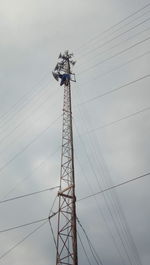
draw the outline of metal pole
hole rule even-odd
[[[63,115],[62,142],[61,164],[60,185],[60,189],[58,193],[59,199],[58,219],[57,238],[57,246],[56,261],[56,265],[78,265],[77,242],[76,216],[76,208],[75,185],[74,162],[73,134],[72,119],[71,92],[71,88],[70,77],[64,81],[64,92]],[[53,74],[57,81],[59,76],[63,80],[65,80],[65,76],[71,76],[71,69],[70,64],[75,63],[71,59],[72,55],[67,52],[63,55],[60,55],[59,58],[62,59],[60,63],[57,64],[53,73]]]

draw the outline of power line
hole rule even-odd
[[[150,40],[150,37],[147,37],[149,38],[145,38],[144,40],[139,41],[123,50],[120,51],[111,56],[106,58],[106,59],[103,60],[88,68],[87,68],[80,73],[81,74],[86,72],[94,68],[99,65],[104,63],[107,62],[107,61],[112,59],[119,55],[120,55],[133,48],[149,40]]]
[[[40,100],[46,96],[47,99],[49,91],[48,92],[43,90],[41,95],[41,93],[40,92],[37,96],[36,94],[37,97],[30,101],[27,101],[26,104],[21,105],[15,112],[11,112],[7,115],[5,119],[1,121],[0,127],[2,130],[1,134],[1,138],[3,138],[3,134],[2,133],[4,128],[6,131],[7,127],[9,130],[11,126],[11,124],[13,128],[17,126],[19,127],[18,121],[20,118],[21,116],[21,121],[25,118],[23,117],[29,116],[25,114],[27,114],[34,111],[34,108],[35,110],[37,106],[38,108],[38,103],[42,101]],[[4,135],[5,137],[5,134]]]
[[[140,179],[141,179],[149,175],[150,175],[150,172],[146,173],[142,175],[138,176],[134,178],[123,182],[112,186],[113,187],[109,187],[105,189],[95,193],[82,198],[77,200],[77,202],[80,202],[81,201],[89,198],[100,194],[116,188],[124,185],[137,180]],[[9,232],[7,231],[15,230],[19,228],[31,225],[37,223],[47,220],[48,220],[49,217],[40,219],[30,222],[16,226],[11,227],[3,230],[0,230],[0,233]]]
[[[31,120],[31,114],[32,114],[36,111],[51,98],[52,98],[52,95],[51,95],[47,97],[46,98],[40,105],[39,105],[28,113],[27,114],[23,119],[22,117],[22,120],[15,126],[6,134],[5,132],[5,134],[0,140],[0,145],[6,141],[9,137],[10,136],[12,136],[18,129],[19,128],[23,125],[24,125],[24,123],[29,117]],[[0,151],[0,155],[5,149],[6,151],[6,146],[8,147],[10,145],[15,143],[17,139],[18,142],[18,133],[17,136],[10,142],[6,145],[5,144],[5,148],[4,148]],[[21,137],[26,134],[29,129],[30,131],[30,127],[29,126],[27,127],[22,131],[24,132],[21,132]],[[39,117],[34,121],[37,121],[41,118]]]
[[[77,216],[77,221],[81,228],[86,238],[92,254],[97,264],[98,265],[100,264],[103,265],[103,262],[102,261],[96,252],[96,251],[92,243],[91,242],[91,241],[88,236],[80,221],[79,222],[79,218]]]
[[[93,265],[92,264],[89,258],[86,250],[82,241],[79,233],[77,232],[78,237],[81,245],[85,254],[86,257],[89,264],[89,265]]]
[[[27,144],[24,148],[17,153],[3,165],[0,169],[0,173],[11,163],[18,157],[28,149],[32,144],[36,142],[39,138],[40,137],[45,133],[46,133],[49,128],[57,121],[59,120],[62,115],[59,116],[53,121],[52,122],[50,125],[43,130],[42,131],[42,132],[35,137],[34,137],[32,141]]]
[[[113,68],[110,70],[100,74],[95,77],[91,79],[86,81],[86,82],[80,84],[87,84],[91,82],[93,82],[93,80],[96,80],[104,76],[113,72],[114,71],[118,70],[123,67],[127,65],[132,62],[133,62],[138,59],[144,57],[144,56],[149,54],[150,52],[150,51],[147,51],[142,54],[133,58],[122,64],[121,64],[118,66],[114,68]]]
[[[108,209],[114,224],[117,232],[125,251],[127,256],[129,260],[130,258],[128,254],[128,252],[129,251],[133,258],[133,254],[135,254],[135,252],[132,248],[132,251],[131,248],[133,240],[131,240],[132,238],[129,239],[127,232],[124,228],[124,223],[123,221],[124,217],[123,213],[120,217],[121,211],[119,205],[117,205],[115,200],[110,196],[109,196],[112,191],[110,192],[106,193],[107,197],[103,196],[104,199],[107,204]],[[102,161],[98,161],[98,158],[97,160],[99,154],[97,153],[96,155],[96,149],[94,150],[94,154],[89,151],[87,153],[86,147],[85,149],[89,163],[94,174],[94,176],[96,176],[96,179],[99,185],[99,189],[101,190],[102,188],[96,175],[95,168],[96,168],[96,160],[99,166],[101,162]],[[91,163],[90,158],[90,157],[93,157],[93,160],[95,164],[95,165],[94,169]],[[141,264],[140,259],[139,257],[138,259],[138,255],[135,255],[135,258],[140,262],[135,262],[136,264]],[[101,173],[98,166],[98,174],[99,176],[100,174],[103,180],[103,176],[104,172]],[[112,203],[110,208],[109,205],[106,199],[111,199]],[[119,249],[117,246],[118,253],[121,254]],[[88,153],[92,154],[90,155],[92,156],[88,157]],[[128,250],[126,249],[126,245],[128,245]],[[107,225],[107,218],[105,222]],[[135,243],[134,245],[135,249],[136,249]],[[96,136],[93,138],[92,139],[94,140]],[[84,123],[84,118],[83,120],[83,125]],[[106,175],[107,177],[108,173],[108,171]],[[110,187],[112,184],[109,184]],[[131,260],[130,259],[130,264],[131,264]],[[107,185],[106,188],[108,185],[108,184],[105,185]],[[95,199],[97,198],[95,197],[94,197]],[[121,256],[123,255],[119,255]],[[97,148],[97,145],[96,146]],[[109,226],[108,227],[109,229]],[[112,231],[112,228],[111,229]],[[116,237],[115,238],[116,240]],[[120,247],[120,244],[119,245]]]
[[[56,186],[54,187],[45,189],[30,193],[21,195],[19,196],[14,197],[3,200],[0,201],[0,204],[8,202],[15,200],[20,199],[31,196],[41,193],[48,191],[53,190],[59,187],[60,186]]]
[[[145,75],[139,78],[129,82],[123,85],[108,91],[102,94],[95,97],[93,97],[85,101],[81,102],[76,105],[76,107],[82,105],[83,105],[90,102],[98,99],[105,96],[106,95],[113,93],[127,86],[129,86],[146,78],[150,77],[150,74],[146,74],[148,75]]]
[[[126,265],[126,262],[125,262],[121,252],[118,246],[116,241],[116,237],[113,235],[112,228],[110,228],[107,221],[108,221],[107,217],[105,215],[102,210],[102,209],[99,205],[97,199],[96,201],[96,197],[93,197],[97,206],[98,211],[102,217],[104,221],[104,223],[106,226],[111,237],[114,245],[116,249],[118,255],[121,259],[121,263],[125,265]],[[87,177],[88,176],[84,174],[84,171],[78,158],[76,156],[76,158],[78,161],[82,171],[82,175],[86,178],[86,181],[88,184],[92,193],[93,193],[93,190],[91,185]]]
[[[127,33],[143,24],[148,21],[150,20],[150,17],[148,18],[132,27],[129,29],[123,32],[122,32],[116,36],[112,38],[107,41],[106,41],[100,45],[94,48],[94,51],[104,46],[107,44],[111,43],[112,41],[118,38],[124,34]],[[93,52],[93,49],[85,53],[82,57],[92,52]]]
[[[52,157],[53,156],[57,153],[61,146],[59,146],[54,152],[49,155],[44,159],[41,161],[39,165],[32,169],[30,176],[30,178],[33,174],[33,171],[34,173],[37,169],[41,168],[42,165],[46,162],[47,162],[47,159]],[[2,199],[4,200],[4,198],[5,198],[14,191],[17,186],[17,185],[26,180],[29,176],[30,175],[26,175],[23,179],[19,180],[7,193],[7,194],[4,195]]]
[[[51,216],[52,211],[56,198],[55,198],[51,208],[50,210],[49,217],[47,218],[43,218],[44,221],[46,221],[39,225],[39,226],[29,233],[21,240],[5,252],[5,253],[0,256],[0,260],[6,256],[17,247],[22,243],[33,234],[46,224],[50,218],[51,218],[57,214],[55,213],[54,212]],[[34,221],[34,224],[39,222],[43,219]],[[30,224],[28,223],[29,224],[24,224],[23,227],[24,226],[27,225],[26,226]],[[21,226],[19,227],[18,228],[22,227]],[[32,223],[33,225],[33,222]]]
[[[115,190],[112,190],[106,193],[107,197],[112,201],[112,208],[114,209],[114,213],[113,214],[120,227],[122,233],[124,234],[124,238],[129,249],[130,253],[132,253],[135,259],[134,261],[136,265],[138,264],[141,265],[141,262],[138,251],[135,244],[127,222],[126,223],[126,218],[122,210],[122,208],[115,192]],[[102,155],[98,160],[100,152],[99,153],[97,149],[99,146],[99,142],[96,134],[95,136],[91,138],[94,142],[91,143],[91,145],[95,142],[95,146],[97,148],[94,148],[94,145],[92,146],[94,151],[94,154],[92,155],[93,159],[93,161],[97,161],[98,171],[99,173],[101,176],[102,181],[104,182],[106,186],[103,187],[108,187],[113,185],[109,178],[109,174],[108,170],[106,171],[105,165]],[[100,167],[103,173],[100,173],[101,171],[99,171],[99,165]],[[96,143],[95,141],[96,139],[97,139]],[[101,163],[102,161],[102,165]]]
[[[132,182],[143,178],[150,175],[150,172],[147,173],[142,175],[141,175],[129,180],[123,182],[112,186],[113,187],[110,187],[95,193],[82,198],[76,201],[80,202],[81,201],[89,198],[103,193],[116,188]]]
[[[91,60],[95,59],[93,58],[98,58],[99,55],[107,55],[107,53],[115,48],[116,48],[123,44],[127,43],[127,42],[132,40],[133,39],[137,36],[139,36],[146,32],[148,32],[150,29],[149,27],[145,29],[139,32],[138,32],[135,34],[131,36],[126,38],[127,39],[123,39],[117,43],[101,51],[94,56],[93,57],[93,54],[91,58],[88,58],[88,62]],[[81,65],[81,67],[85,65],[84,61]],[[93,48],[93,52],[95,51]]]
[[[110,187],[95,193],[82,198],[76,201],[80,202],[81,201],[89,198],[100,194],[116,188],[124,185],[134,181],[145,177],[149,175],[150,175],[150,172],[147,173],[143,175],[138,176],[134,178],[123,182],[112,186],[113,187]],[[16,226],[12,227],[2,230],[0,230],[0,233],[9,232],[7,231],[15,230],[19,228],[31,225],[37,223],[47,220],[49,219],[47,218],[41,218],[43,219],[36,220],[31,222]],[[33,193],[29,195],[29,196],[34,194]],[[56,188],[55,186],[53,189]],[[27,194],[26,196],[28,196]]]
[[[0,116],[0,120],[4,118],[4,119],[8,117],[9,113],[11,113],[12,114],[15,110],[16,112],[16,109],[21,102],[21,107],[20,105],[21,109],[22,109],[24,105],[22,104],[29,98],[25,98],[27,97],[25,96],[29,94],[30,96],[30,100],[36,96],[37,96],[37,92],[41,92],[39,93],[43,92],[43,86],[39,88],[38,91],[36,91],[35,95],[33,94],[34,95],[30,95],[30,94],[32,90],[32,89],[26,93],[15,102],[7,111]],[[47,88],[47,84],[50,82],[47,82],[46,86]],[[42,78],[41,82],[43,80]],[[35,87],[34,85],[33,89]],[[28,103],[27,101],[26,103]]]
[[[46,219],[45,217],[46,222],[44,222],[41,224],[39,226],[29,233],[21,240],[9,249],[3,254],[0,256],[0,260],[6,256],[11,252],[22,243],[33,234],[36,232],[48,222],[48,218]]]
[[[115,120],[111,122],[106,124],[90,130],[85,132],[86,133],[81,134],[81,136],[84,135],[89,134],[97,130],[99,130],[103,129],[107,127],[109,127],[118,123],[121,121],[125,120],[137,115],[150,110],[150,107],[145,107],[147,108],[144,108],[140,110],[125,116],[117,120]]]
[[[131,17],[132,17],[143,10],[150,6],[150,3],[147,4],[143,6],[143,7],[132,13],[123,19],[119,21],[102,32],[101,31],[100,36],[108,32],[114,28],[130,18]],[[84,44],[77,49],[79,49],[85,46],[88,42],[89,43],[96,39],[98,36],[99,38],[99,34],[90,40],[86,42],[86,44],[85,44]]]
[[[103,198],[106,204],[108,211],[109,214],[112,219],[114,226],[120,240],[120,242],[124,250],[124,252],[129,263],[131,265],[133,264],[130,257],[129,253],[129,249],[126,248],[125,239],[124,235],[121,232],[119,228],[117,223],[117,219],[114,217],[113,208],[111,207],[110,206],[108,199],[105,195],[105,193],[101,195],[103,195]],[[86,147],[84,146],[85,147],[85,151],[88,159],[88,162],[92,170],[97,182],[98,186],[100,190],[102,189],[101,185],[99,181],[98,175],[96,171],[96,169],[92,164],[90,156],[89,158],[89,153],[87,151]],[[84,144],[83,141],[82,143]]]
[[[17,226],[10,227],[6,229],[0,230],[0,233],[3,233],[18,229],[19,229],[23,227],[29,226],[33,224],[39,223],[46,220],[48,221],[48,220],[57,214],[57,212],[55,213],[53,213],[52,216],[51,216],[44,218],[32,221],[32,222],[25,223]]]
[[[35,108],[31,110],[27,114],[14,128],[13,126],[13,129],[9,131],[9,133],[4,135],[0,140],[0,144],[2,143],[10,136],[19,128],[20,128],[23,123],[24,126],[24,122],[29,118],[31,118],[31,114],[35,112],[37,110],[50,99],[52,99],[52,98],[54,95],[55,94],[56,96],[56,91],[55,93],[46,97],[47,98],[43,101]],[[26,127],[28,128],[24,129],[23,133],[21,133],[21,135],[25,134],[28,129],[29,131],[30,127]],[[15,141],[10,142],[12,143],[12,142],[14,143]],[[37,121],[39,119],[38,117]],[[1,153],[3,150],[0,152]],[[18,141],[18,138],[17,139]]]
[[[30,226],[30,225],[42,222],[46,220],[48,221],[48,217],[40,219],[30,222],[26,223],[16,226],[11,227],[3,230],[0,230],[0,233],[3,233],[18,229],[23,227]]]
[[[141,14],[140,16],[136,17],[132,20],[121,26],[111,33],[113,34],[120,30],[121,29],[125,27],[131,23],[136,21],[137,20],[150,12],[150,10],[146,11],[146,12]],[[109,36],[111,34],[110,32]]]

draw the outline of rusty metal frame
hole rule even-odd
[[[76,204],[75,189],[74,166],[73,138],[72,119],[71,94],[71,85],[69,79],[68,85],[64,85],[64,93],[63,114],[62,137],[62,146],[61,161],[60,184],[60,189],[58,193],[59,200],[58,217],[57,243],[56,265],[78,265],[77,248],[77,242],[76,219]],[[72,54],[66,53],[63,57],[63,67],[65,67],[65,71],[71,75],[70,66]]]

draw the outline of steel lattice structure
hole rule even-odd
[[[61,62],[56,65],[55,70],[53,74],[57,81],[61,75],[61,80],[63,80],[63,75],[70,76],[64,82],[64,92],[63,115],[62,138],[61,168],[60,181],[60,189],[58,193],[59,199],[58,219],[57,242],[56,265],[64,264],[71,265],[78,265],[77,250],[77,242],[76,219],[76,205],[75,188],[74,165],[73,135],[72,122],[71,92],[70,78],[72,74],[71,72],[70,65],[74,65],[74,63],[71,59],[73,55],[68,53],[68,50],[64,55],[60,55]]]

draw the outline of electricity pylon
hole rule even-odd
[[[76,216],[76,206],[75,185],[74,162],[73,138],[72,117],[71,94],[71,81],[75,81],[74,76],[71,71],[71,66],[76,63],[72,60],[73,55],[67,51],[62,55],[61,53],[59,56],[59,61],[56,66],[53,73],[54,78],[58,81],[60,78],[61,82],[60,85],[64,85],[64,92],[63,115],[62,138],[61,168],[60,179],[60,188],[58,194],[59,199],[58,218],[58,223],[56,248],[57,246],[56,255],[56,265],[78,265],[77,244]]]

